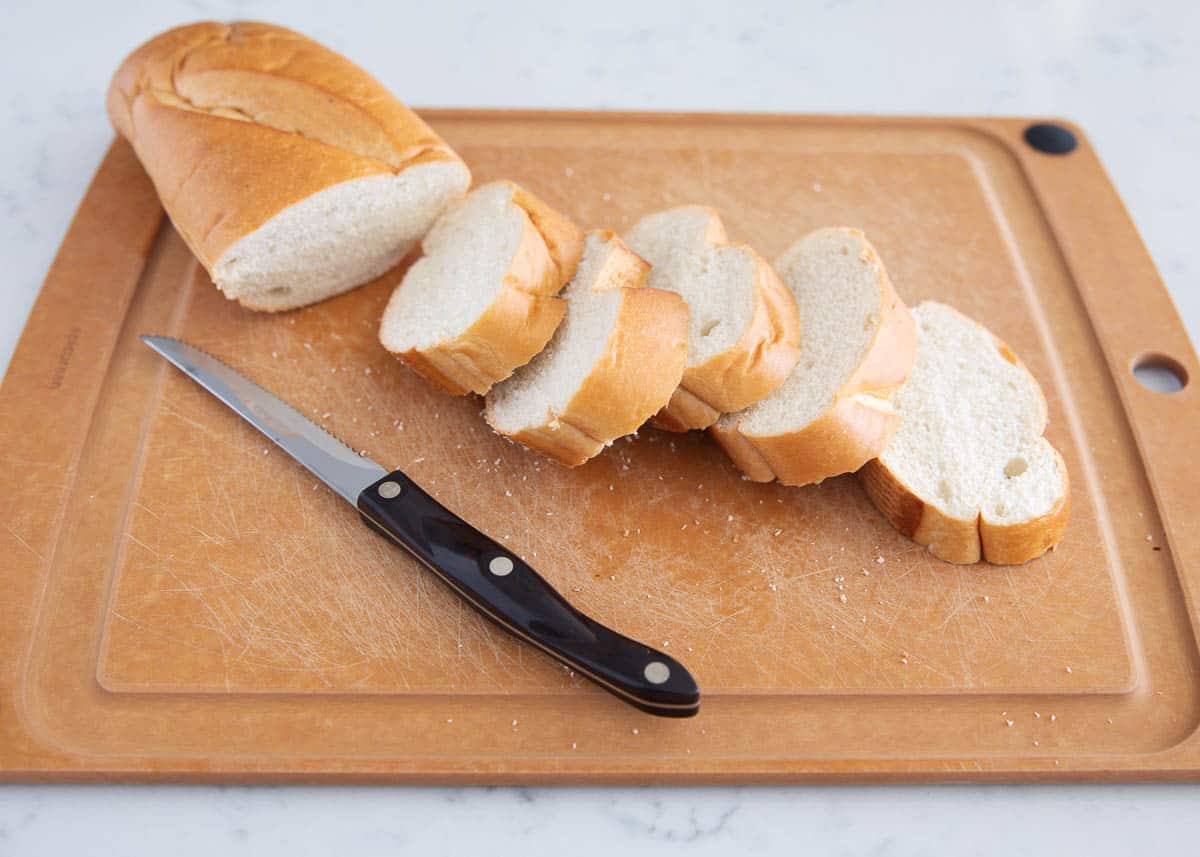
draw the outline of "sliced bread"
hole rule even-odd
[[[716,212],[704,206],[684,206],[645,216],[627,233],[626,240],[632,250],[652,265],[648,286],[678,293],[689,307],[687,364],[680,385],[654,423],[661,428],[677,431],[708,428],[723,412],[739,410],[767,395],[782,383],[798,359],[799,323],[794,299],[768,264],[749,246],[728,244],[724,227]]]
[[[1037,382],[1008,346],[981,326],[945,304],[926,302],[913,309],[920,347],[912,375],[892,398],[903,423],[881,455],[862,470],[862,480],[872,501],[900,532],[929,548],[935,556],[957,564],[984,560],[999,564],[1020,564],[1041,555],[1061,540],[1069,513],[1069,481],[1062,455],[1042,436],[1047,422],[1046,402]]]
[[[255,310],[278,311],[310,304],[372,280],[398,264],[444,209],[466,192],[471,176],[463,161],[422,120],[366,72],[335,52],[297,33],[270,24],[200,22],[165,31],[131,53],[120,65],[108,90],[107,109],[115,129],[129,141],[153,183],[174,226],[225,296]]]
[[[380,330],[381,343],[416,371],[455,394],[483,393],[534,357],[547,344],[564,315],[565,304],[557,295],[574,273],[582,251],[583,233],[576,225],[525,190],[510,182],[499,181],[480,186],[438,220],[421,243],[425,254],[410,267],[386,307]]]
[[[587,233],[582,258],[574,277],[562,294],[567,306],[564,320],[545,349],[507,380],[494,386],[486,399],[485,418],[496,431],[571,466],[581,465],[617,438],[632,433],[666,404],[682,377],[687,354],[687,307],[677,294],[644,286],[651,267],[611,232],[598,230]]]
[[[775,266],[792,291],[800,311],[802,357],[783,385],[763,400],[738,413],[724,415],[712,429],[713,436],[750,480],[761,481],[776,479],[788,485],[808,485],[838,474],[854,471],[881,452],[900,421],[887,397],[903,382],[913,363],[916,346],[912,320],[896,293],[877,253],[860,230],[828,227],[805,235],[778,259]]]

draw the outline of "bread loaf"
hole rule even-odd
[[[179,27],[155,37],[129,55],[118,69],[108,90],[107,109],[115,129],[132,144],[175,227],[225,295],[255,310],[284,310],[322,300],[373,279],[397,264],[449,203],[463,195],[471,181],[465,164],[425,123],[368,74],[338,54],[297,33],[268,24],[206,22]]]
[[[916,344],[912,320],[895,291],[877,253],[859,229],[829,228],[815,231],[797,241],[774,265],[791,289],[801,312],[801,358],[785,383],[766,398],[739,413],[722,416],[711,433],[749,479],[759,481],[777,480],[790,485],[808,485],[838,474],[855,471],[882,451],[901,421],[888,398],[909,373],[915,356]]]
[[[589,231],[576,275],[561,294],[567,305],[565,319],[545,349],[510,378],[496,385],[487,396],[485,416],[494,429],[569,466],[581,465],[617,438],[632,433],[667,403],[682,377],[687,351],[687,307],[675,293],[644,287],[650,266],[608,230]]]
[[[798,358],[798,316],[794,299],[768,264],[751,247],[728,243],[724,227],[715,210],[702,206],[684,206],[645,216],[625,235],[630,248],[652,265],[649,286],[678,293],[689,307],[688,360],[680,386],[653,423],[674,432],[705,428],[713,424],[721,413],[739,410],[767,395],[785,380]]]
[[[583,233],[578,227],[529,192],[511,182],[496,181],[475,189],[436,222],[422,243],[424,255],[411,266],[386,307],[380,330],[380,342],[417,372],[455,394],[484,393],[534,357],[547,344],[564,315],[565,304],[557,295],[574,273],[582,251]]]

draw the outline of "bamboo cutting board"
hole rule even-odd
[[[169,225],[129,148],[118,142],[105,158],[52,267],[0,392],[1,543],[8,567],[0,610],[0,768],[16,779],[635,781],[1169,779],[1200,773],[1200,656],[1195,635],[1200,594],[1200,499],[1192,448],[1200,413],[1195,383],[1170,396],[1141,387],[1130,368],[1150,352],[1196,378],[1196,357],[1146,252],[1088,143],[1065,155],[1041,154],[1022,140],[1025,121],[430,111],[430,120],[470,163],[477,179],[515,178],[588,227],[624,228],[649,209],[700,201],[720,209],[733,239],[754,243],[770,259],[808,229],[836,223],[864,227],[909,303],[937,297],[984,321],[1022,355],[1048,394],[1051,440],[1064,452],[1073,478],[1073,516],[1061,547],[1020,568],[945,565],[897,534],[875,513],[852,476],[802,490],[745,482],[706,438],[645,432],[571,472],[493,436],[479,417],[480,401],[444,396],[406,371],[376,345],[376,322],[398,274],[317,306],[276,317],[245,312],[216,293]],[[482,621],[404,554],[367,531],[350,508],[135,339],[147,331],[177,336],[213,352],[386,466],[400,466],[454,511],[510,546],[595,619],[670,652],[689,666],[706,694],[698,718],[668,722],[637,713]]]

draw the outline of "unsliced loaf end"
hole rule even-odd
[[[770,266],[748,246],[726,243],[725,228],[714,210],[701,206],[683,206],[643,217],[626,235],[630,247],[652,265],[648,285],[680,294],[689,309],[687,365],[678,389],[654,422],[659,427],[675,431],[707,428],[724,412],[738,410],[759,399],[781,384],[798,358],[799,323],[794,299]]]
[[[434,161],[412,166],[398,174],[369,176],[334,185],[290,206],[233,245],[219,258],[211,273],[216,285],[226,296],[254,310],[279,311],[303,306],[342,293],[377,277],[396,266],[417,243],[447,206],[464,194],[471,180],[468,170],[456,161]]]
[[[872,501],[900,532],[927,546],[935,556],[954,563],[971,563],[983,559],[996,564],[1022,563],[1039,556],[1061,540],[1069,515],[1069,480],[1063,457],[1042,435],[1046,422],[1046,402],[1035,379],[1007,346],[981,326],[946,305],[927,301],[914,309],[919,341],[918,357],[911,376],[892,398],[903,423],[883,453],[862,470],[862,479]]]
[[[545,349],[526,366],[492,389],[486,400],[485,417],[495,430],[568,466],[577,466],[596,455],[615,439],[635,431],[666,403],[682,376],[686,355],[687,307],[675,293],[643,287],[651,267],[609,231],[589,231],[576,275],[563,292],[567,307],[564,320]]]
[[[534,357],[546,345],[564,315],[565,304],[556,296],[564,284],[563,271],[575,272],[583,235],[569,220],[511,182],[499,181],[480,186],[435,223],[422,243],[425,254],[410,267],[388,303],[380,328],[380,342],[416,371],[455,394],[483,393]]]
[[[108,92],[107,107],[114,128],[131,143],[179,234],[226,295],[253,309],[284,310],[318,301],[373,279],[398,262],[440,212],[468,188],[471,176],[462,160],[417,116],[354,63],[300,34],[270,24],[201,22],[166,31],[132,52],[117,69]]]
[[[723,416],[710,432],[748,478],[757,481],[777,480],[789,485],[804,485],[856,470],[883,450],[900,421],[888,397],[907,375],[915,358],[916,340],[911,317],[897,295],[874,248],[859,229],[827,228],[807,234],[777,259],[776,267],[793,294],[800,311],[801,358],[785,382],[766,398],[740,412]]]

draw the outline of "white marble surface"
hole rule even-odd
[[[5,3],[0,15],[0,164],[0,251],[0,367],[6,364],[48,264],[109,137],[101,97],[114,64],[133,44],[169,25],[207,17],[271,19],[301,29],[350,54],[416,105],[830,112],[957,113],[1067,116],[1085,127],[1120,189],[1193,335],[1200,335],[1200,263],[1194,250],[1200,214],[1199,4],[1192,2],[830,2],[801,4],[608,2],[603,4],[440,3],[387,0],[328,2],[54,2]],[[961,854],[1074,853],[1085,835],[1092,855],[1193,850],[1200,827],[1196,789],[1188,786],[613,789],[435,789],[2,786],[0,790],[0,854],[115,853],[326,853],[337,846],[359,853],[498,853],[566,847],[576,854],[623,852]]]

